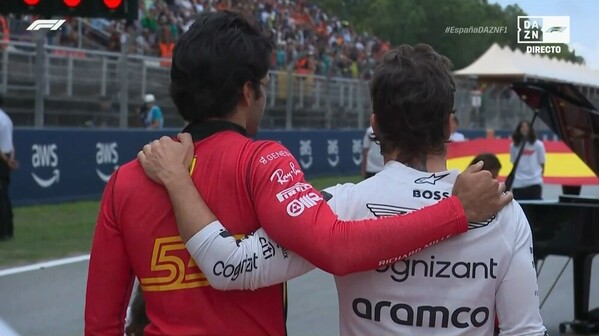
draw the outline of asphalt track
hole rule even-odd
[[[59,262],[47,264],[40,270],[38,265],[28,269],[6,270],[0,271],[0,336],[74,336],[83,334],[83,311],[88,261],[83,257],[64,264]],[[289,282],[289,292],[288,331],[290,336],[309,335],[338,335],[337,303],[335,286],[332,276],[317,270]],[[559,335],[558,328],[559,323],[573,319],[572,292],[572,265],[570,261],[541,310],[545,323],[551,335]],[[551,286],[567,261],[566,257],[550,256],[543,267],[539,279],[541,299],[545,298]],[[591,309],[599,306],[599,257],[593,263],[590,303]],[[547,200],[559,193],[558,188],[549,187],[544,189],[544,195]],[[599,197],[599,187],[583,188],[583,194]]]

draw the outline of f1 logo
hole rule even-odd
[[[49,29],[53,31],[60,29],[60,27],[64,24],[66,20],[62,19],[39,19],[41,20],[36,20],[30,25],[25,29],[28,31],[36,31],[42,29]]]

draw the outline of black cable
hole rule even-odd
[[[556,279],[550,288],[547,294],[540,304],[540,309],[541,309],[548,298],[550,294],[553,290],[561,276],[570,262],[572,258],[568,258],[567,262],[566,263],[556,278]]]
[[[540,266],[541,267],[537,267],[537,273],[536,271],[537,277],[538,278],[544,265],[546,259],[544,258],[539,260],[541,261]]]

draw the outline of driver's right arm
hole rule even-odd
[[[250,169],[249,183],[251,196],[259,222],[271,238],[287,248],[298,253],[317,267],[332,274],[339,275],[375,269],[381,266],[393,263],[421,249],[454,235],[467,231],[468,227],[465,212],[459,200],[455,197],[450,197],[432,206],[403,215],[374,219],[347,221],[339,220],[318,191],[305,181],[302,171],[294,173],[294,178],[281,181],[272,178],[278,170],[286,173],[291,169],[302,166],[290,155],[271,161],[259,160],[274,152],[287,151],[283,146],[275,142],[262,142],[253,159],[249,161]]]
[[[186,242],[186,247],[196,263],[206,276],[211,286],[217,289],[226,290],[256,289],[273,285],[284,282],[306,273],[314,269],[313,265],[303,258],[295,253],[287,250],[268,237],[262,228],[240,240],[236,240],[222,225],[219,221],[214,221],[197,233]]]

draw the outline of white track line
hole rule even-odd
[[[0,277],[10,275],[21,273],[48,268],[79,262],[89,260],[90,256],[88,253],[88,255],[59,259],[30,265],[0,270]],[[4,335],[2,332],[0,335]]]
[[[21,336],[5,322],[1,319],[0,320],[0,335],[5,336]]]

